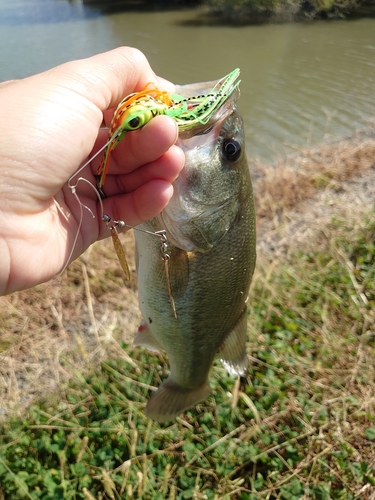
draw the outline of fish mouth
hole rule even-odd
[[[217,81],[200,84],[194,84],[176,88],[179,94],[187,98],[193,96],[195,103],[197,98],[206,103],[205,96],[212,100],[212,114],[204,117],[203,123],[196,119],[193,125],[179,130],[179,135],[176,145],[180,147],[185,154],[185,167],[173,184],[174,190],[173,197],[158,217],[159,224],[168,231],[168,238],[176,247],[186,251],[196,251],[205,252],[210,250],[227,232],[231,226],[233,213],[232,205],[237,203],[229,189],[216,189],[212,186],[220,187],[220,173],[223,160],[221,153],[222,136],[228,127],[226,121],[237,109],[235,104],[239,94],[238,85],[232,78],[230,85],[226,85],[224,89],[220,95],[220,83],[226,79],[222,79]],[[219,94],[216,102],[212,88]]]
[[[175,144],[183,150],[188,161],[188,156],[194,152],[205,149],[215,148],[221,130],[222,124],[225,119],[232,111],[232,110],[215,121],[212,119],[209,123],[204,126],[200,124],[189,130],[180,133]]]
[[[201,136],[207,139],[209,138],[209,142],[217,139],[220,128],[220,124],[233,112],[234,104],[239,97],[239,70],[235,70],[235,76],[229,88],[224,88],[226,77],[220,79],[202,83],[189,84],[180,86],[176,85],[176,92],[180,95],[187,99],[198,96],[203,99],[212,96],[213,103],[223,90],[222,99],[226,94],[227,96],[220,105],[215,108],[215,103],[213,106],[214,110],[209,119],[203,123],[198,121],[195,125],[185,128],[179,130],[179,140],[183,143],[177,144],[185,150],[183,142],[192,138]],[[193,145],[189,143],[189,149]]]
[[[210,156],[210,148],[213,151],[216,147],[221,131],[223,123],[235,110],[235,103],[238,97],[237,95],[232,94],[215,112],[208,122],[205,124],[198,123],[191,128],[187,130],[180,131],[176,143],[184,152],[186,157],[187,162],[190,154],[197,154],[198,151],[205,151],[205,156]]]

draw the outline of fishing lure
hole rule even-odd
[[[169,262],[170,256],[168,252],[168,240],[166,231],[162,230],[154,232],[132,226],[120,220],[114,220],[108,215],[104,213],[103,201],[99,190],[88,180],[80,176],[73,185],[72,182],[74,178],[86,164],[68,179],[68,185],[73,195],[76,199],[80,207],[81,213],[75,238],[69,255],[65,265],[59,274],[64,271],[69,263],[74,251],[82,224],[83,218],[83,209],[87,209],[93,218],[96,216],[90,208],[82,203],[77,193],[77,189],[79,182],[84,182],[90,185],[97,195],[100,206],[101,214],[101,219],[106,225],[111,232],[112,240],[117,257],[124,272],[126,279],[130,281],[130,270],[126,258],[123,246],[119,237],[118,229],[123,229],[125,228],[137,230],[160,238],[161,242],[160,250],[162,258],[165,264],[165,270],[167,278],[168,288],[169,295],[172,309],[177,320],[177,316],[171,287],[169,277]]]
[[[236,69],[216,83],[209,93],[186,98],[178,94],[169,94],[156,88],[153,83],[148,83],[142,92],[130,94],[121,101],[114,114],[109,131],[108,140],[103,159],[96,173],[100,176],[97,184],[99,189],[103,188],[108,170],[111,153],[127,133],[141,128],[157,115],[165,115],[174,118],[180,131],[188,130],[199,124],[207,124],[214,114],[229,97],[238,86],[240,82],[238,78],[240,70]]]
[[[206,125],[218,110],[230,96],[240,83],[239,79],[240,69],[236,69],[216,83],[209,93],[186,98],[178,94],[169,94],[165,91],[161,91],[152,83],[148,83],[142,91],[130,94],[121,101],[116,110],[112,119],[107,142],[102,148],[69,179],[68,185],[80,205],[81,215],[77,232],[72,249],[64,269],[72,256],[83,218],[83,208],[87,209],[95,219],[94,214],[89,207],[81,203],[76,191],[79,182],[83,181],[91,185],[97,195],[101,206],[102,220],[110,230],[115,251],[127,279],[130,279],[130,272],[119,236],[118,230],[127,227],[146,232],[161,239],[161,256],[164,262],[170,302],[176,320],[177,316],[169,275],[169,259],[167,235],[165,229],[154,233],[130,226],[123,221],[116,221],[104,213],[102,198],[102,190],[108,170],[111,153],[127,133],[141,128],[157,115],[165,115],[174,118],[180,131],[188,130],[199,124]],[[85,178],[79,177],[73,185],[73,180],[87,165],[94,158],[104,150],[104,155],[97,172],[99,179],[96,187]]]

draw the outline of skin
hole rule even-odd
[[[82,203],[90,208],[95,217],[83,208],[83,221],[79,229],[81,208],[67,184],[68,179],[106,142],[108,131],[100,128],[103,123],[108,126],[116,106],[127,94],[142,90],[150,80],[162,90],[174,91],[172,84],[156,76],[143,54],[135,49],[123,47],[86,59],[67,63],[40,74],[21,80],[0,83],[0,256],[0,294],[6,294],[45,282],[60,272],[68,261],[76,258],[97,240],[109,236],[110,232],[101,219],[101,209],[95,192],[85,181],[78,184],[77,193]],[[175,144],[178,132],[175,120],[165,116],[158,116],[141,129],[128,134],[111,155],[111,164],[104,188],[107,198],[103,201],[105,213],[115,220],[123,220],[130,225],[137,225],[157,215],[167,204],[173,193],[172,183],[183,167],[184,155]],[[79,175],[96,185],[95,176],[102,154],[91,162]],[[71,257],[71,252],[78,228],[78,237]]]

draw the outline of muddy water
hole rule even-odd
[[[241,68],[242,81],[240,107],[245,120],[247,146],[250,156],[266,161],[271,161],[292,150],[330,138],[348,134],[375,115],[375,18],[333,22],[237,27],[213,26],[198,26],[188,22],[196,17],[196,11],[142,12],[126,12],[114,14],[104,14],[98,9],[85,5],[79,0],[0,0],[0,80],[25,76],[68,60],[87,56],[122,45],[136,46],[145,53],[158,73],[178,83],[216,79],[237,67]]]

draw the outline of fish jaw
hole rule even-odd
[[[148,417],[160,423],[172,421],[180,414],[208,397],[211,391],[207,380],[201,387],[191,389],[183,387],[176,382],[171,373],[149,400],[146,406],[145,412]]]

